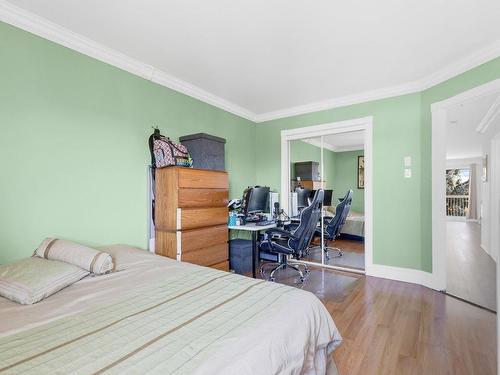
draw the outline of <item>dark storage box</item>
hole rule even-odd
[[[193,160],[193,168],[215,170],[225,170],[225,146],[226,140],[222,138],[203,133],[196,133],[198,134],[187,135],[179,138],[180,142],[187,147],[191,157]]]
[[[295,173],[295,178],[299,177],[303,180],[320,181],[319,168],[319,163],[314,161],[307,161],[305,162],[298,162],[294,163]]]
[[[236,239],[230,240],[230,269],[234,270],[237,274],[243,274],[252,272],[252,240]]]

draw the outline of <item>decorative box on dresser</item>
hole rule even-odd
[[[228,234],[227,226],[228,212],[227,206],[228,200],[228,172],[177,167],[168,167],[156,170],[155,201],[155,227],[156,231],[155,248],[156,254],[183,261],[224,270],[229,270]]]

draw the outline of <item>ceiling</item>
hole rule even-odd
[[[364,131],[357,131],[353,132],[348,132],[323,136],[323,144],[324,148],[328,149],[335,152],[343,152],[348,151],[359,150],[364,149]],[[316,136],[315,138],[305,139],[304,142],[320,147],[321,145],[321,138]]]
[[[478,131],[484,119],[488,120],[488,129],[496,128],[500,123],[500,93],[496,93],[487,95],[453,106],[447,110],[446,149],[447,159],[460,159],[481,157],[483,154],[483,146],[492,136],[487,130],[484,134]]]
[[[143,76],[255,121],[264,120],[418,90],[427,82],[437,82],[483,61],[467,62],[470,56],[483,59],[495,57],[500,50],[500,28],[498,24],[500,0],[422,0],[418,1],[382,0],[377,1],[303,0],[219,0],[205,1],[183,0],[85,0],[0,0],[0,19],[38,33],[88,54],[102,56],[106,62],[130,58],[119,67],[134,70],[138,62],[152,70]],[[21,20],[34,14],[43,17]],[[56,29],[52,23],[70,30]],[[54,35],[64,33],[64,37]]]

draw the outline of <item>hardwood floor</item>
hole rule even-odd
[[[325,264],[364,270],[365,266],[364,247],[364,242],[346,239],[338,239],[334,241],[326,241],[326,246],[336,247],[342,250],[345,256],[341,257],[338,257],[337,253],[333,251],[330,252],[330,259],[325,259]],[[310,248],[309,254],[304,257],[303,260],[314,262],[321,263],[322,257],[320,245],[321,241],[317,240],[312,245],[316,245]]]
[[[320,298],[332,316],[343,337],[342,345],[334,352],[334,358],[341,375],[372,374],[396,375],[415,374],[491,375],[496,374],[496,315],[485,310],[475,307],[443,294],[421,286],[377,278],[345,274],[323,269],[312,269],[310,275],[303,284],[295,284],[296,274],[287,269],[277,274],[277,281],[312,292]]]
[[[479,305],[490,309],[496,311],[496,264],[492,258],[480,247],[480,225],[476,223],[463,221],[461,222],[447,222],[447,292],[451,294]]]

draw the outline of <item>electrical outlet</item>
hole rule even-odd
[[[411,169],[407,168],[404,171],[404,177],[407,178],[411,178],[412,173],[410,172],[412,172]]]
[[[408,156],[404,157],[404,166],[407,167],[411,167],[412,163],[412,160],[411,156]]]

